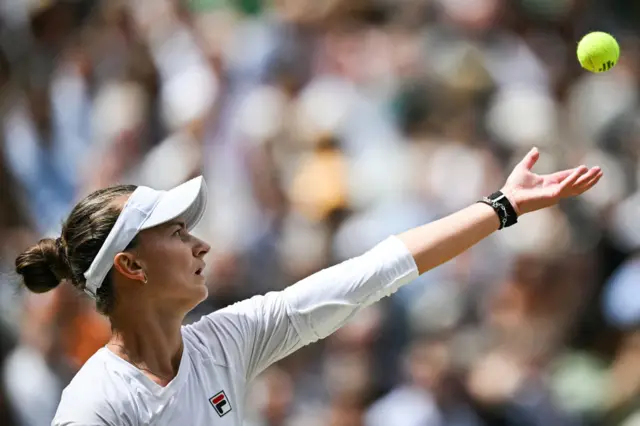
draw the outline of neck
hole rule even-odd
[[[147,376],[161,385],[165,385],[174,378],[177,373],[182,355],[182,343],[181,326],[183,320],[182,316],[168,314],[147,306],[133,306],[128,308],[121,301],[121,306],[113,313],[111,321],[113,333],[108,345],[109,349],[144,372]]]

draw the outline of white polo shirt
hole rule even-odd
[[[196,323],[182,327],[184,350],[177,376],[165,388],[157,385],[136,368],[106,348],[101,349],[87,361],[65,390],[52,426],[124,426],[163,425],[208,426],[215,425],[242,426],[245,410],[245,395],[252,380],[270,365],[304,346],[327,336],[343,325],[361,309],[389,295],[418,276],[417,267],[406,246],[396,237],[391,237],[363,255],[322,271],[282,291],[254,297],[203,317]]]

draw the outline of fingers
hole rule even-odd
[[[560,171],[544,176],[545,180],[550,183],[553,184],[558,184],[560,183],[568,177],[571,173],[575,171],[575,168],[571,168],[573,169],[568,169]]]
[[[538,160],[540,155],[538,149],[534,147],[527,154],[520,163],[528,170],[531,170]]]
[[[579,195],[585,192],[595,186],[603,175],[603,171],[598,167],[593,167],[577,181],[575,189]]]
[[[596,176],[600,169],[596,167],[592,167],[594,168],[589,169],[586,173],[581,176],[576,183],[575,186],[578,187],[582,185]]]
[[[585,166],[580,166],[572,171],[570,175],[562,181],[558,187],[556,195],[560,195],[566,192],[571,190],[575,186],[579,179],[590,170]]]

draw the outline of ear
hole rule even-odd
[[[131,280],[138,281],[145,284],[147,277],[141,264],[132,253],[122,252],[117,254],[114,260],[114,268],[122,275]]]

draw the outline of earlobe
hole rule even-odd
[[[142,266],[135,258],[131,253],[127,253],[123,252],[116,255],[114,259],[114,267],[119,273],[128,278],[135,281],[139,281],[143,283],[147,283],[147,278]]]

